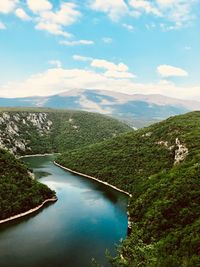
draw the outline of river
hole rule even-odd
[[[126,236],[127,230],[127,217],[126,213],[127,205],[127,196],[111,188],[92,180],[72,174],[58,167],[53,164],[54,156],[36,156],[22,159],[33,169],[36,176],[40,181],[56,191],[58,201],[52,204],[49,204],[35,213],[0,226],[0,267],[91,267],[91,258],[95,258],[100,265],[106,267],[110,266],[105,256],[105,251],[108,250],[113,255],[115,255],[115,245],[119,244],[120,240]]]

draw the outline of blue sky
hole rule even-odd
[[[109,0],[87,0],[83,1],[73,0],[69,1],[47,0],[0,0],[0,97],[15,97],[37,95],[49,95],[59,93],[77,88],[100,89],[132,94],[136,93],[147,94],[156,93],[179,98],[200,100],[200,77],[199,73],[200,65],[200,0],[194,0]]]

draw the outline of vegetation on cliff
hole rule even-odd
[[[132,130],[129,126],[109,117],[98,114],[79,111],[25,108],[2,108],[0,111],[0,147],[11,151],[12,153],[20,155],[29,154],[39,154],[65,151],[107,139],[123,132]],[[0,220],[24,212],[41,204],[44,200],[53,196],[54,194],[48,187],[30,178],[26,167],[7,152],[1,149],[0,152]]]
[[[130,192],[133,196],[130,200],[129,210],[132,223],[132,234],[124,241],[119,249],[119,256],[112,260],[113,266],[157,266],[155,267],[199,266],[200,262],[200,211],[199,207],[200,203],[200,112],[193,112],[187,114],[170,118],[165,121],[137,131],[121,135],[107,141],[65,153],[57,158],[58,163],[76,171],[84,173],[98,178],[104,180]]]
[[[11,109],[0,109],[0,147],[6,148],[18,155],[56,152],[61,152],[77,148],[102,141],[122,133],[133,130],[129,126],[113,118],[95,113],[83,112],[84,111],[63,110],[41,109],[28,108],[24,109],[15,108]]]
[[[0,149],[0,220],[25,212],[40,205],[44,200],[51,198],[55,196],[55,192],[51,190],[45,185],[40,183],[32,178],[27,168],[21,161],[16,159],[13,155],[4,150]]]

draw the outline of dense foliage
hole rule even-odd
[[[56,194],[49,189],[46,185],[42,184],[30,177],[29,172],[27,168],[22,162],[18,160],[12,155],[4,150],[0,149],[0,220],[7,218],[26,211],[39,205],[45,200],[52,197]]]
[[[22,108],[24,109],[16,108],[12,109],[3,107],[0,111],[0,146],[8,149],[17,154],[39,154],[65,151],[104,140],[119,134],[119,133],[132,130],[129,126],[109,117],[98,114],[85,112],[73,111],[70,110],[66,111],[46,109]],[[53,196],[55,194],[44,185],[30,178],[26,167],[7,152],[0,150],[0,220],[28,210],[39,205],[46,199]]]
[[[95,113],[91,113],[82,111],[64,110],[40,109],[29,108],[24,109],[17,108],[13,109],[0,109],[0,145],[1,141],[5,148],[11,149],[14,153],[22,155],[25,154],[31,154],[57,152],[61,152],[102,141],[122,133],[133,130],[129,126],[117,120],[110,117]],[[5,116],[9,116],[9,118],[4,119]]]
[[[119,256],[112,260],[113,266],[150,266],[171,267],[184,266],[191,267],[200,265],[200,166],[200,112],[193,112],[187,114],[171,118],[165,121],[131,133],[123,134],[117,137],[98,144],[93,145],[65,153],[57,158],[57,162],[71,169],[94,176],[107,181],[121,188],[130,192],[133,196],[130,200],[129,210],[132,223],[132,234],[124,241],[119,249]],[[189,153],[184,156],[180,162],[176,162],[175,156],[180,148],[179,144],[188,149]],[[180,143],[177,143],[177,137]]]

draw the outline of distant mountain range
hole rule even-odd
[[[112,116],[128,122],[134,127],[139,128],[164,119],[171,116],[185,113],[189,111],[200,110],[200,102],[197,101],[183,100],[172,98],[157,94],[151,95],[136,94],[130,95],[110,91],[100,90],[76,89],[60,94],[49,96],[41,97],[9,98],[0,98],[0,107],[44,107],[60,109],[72,109],[96,112]]]

